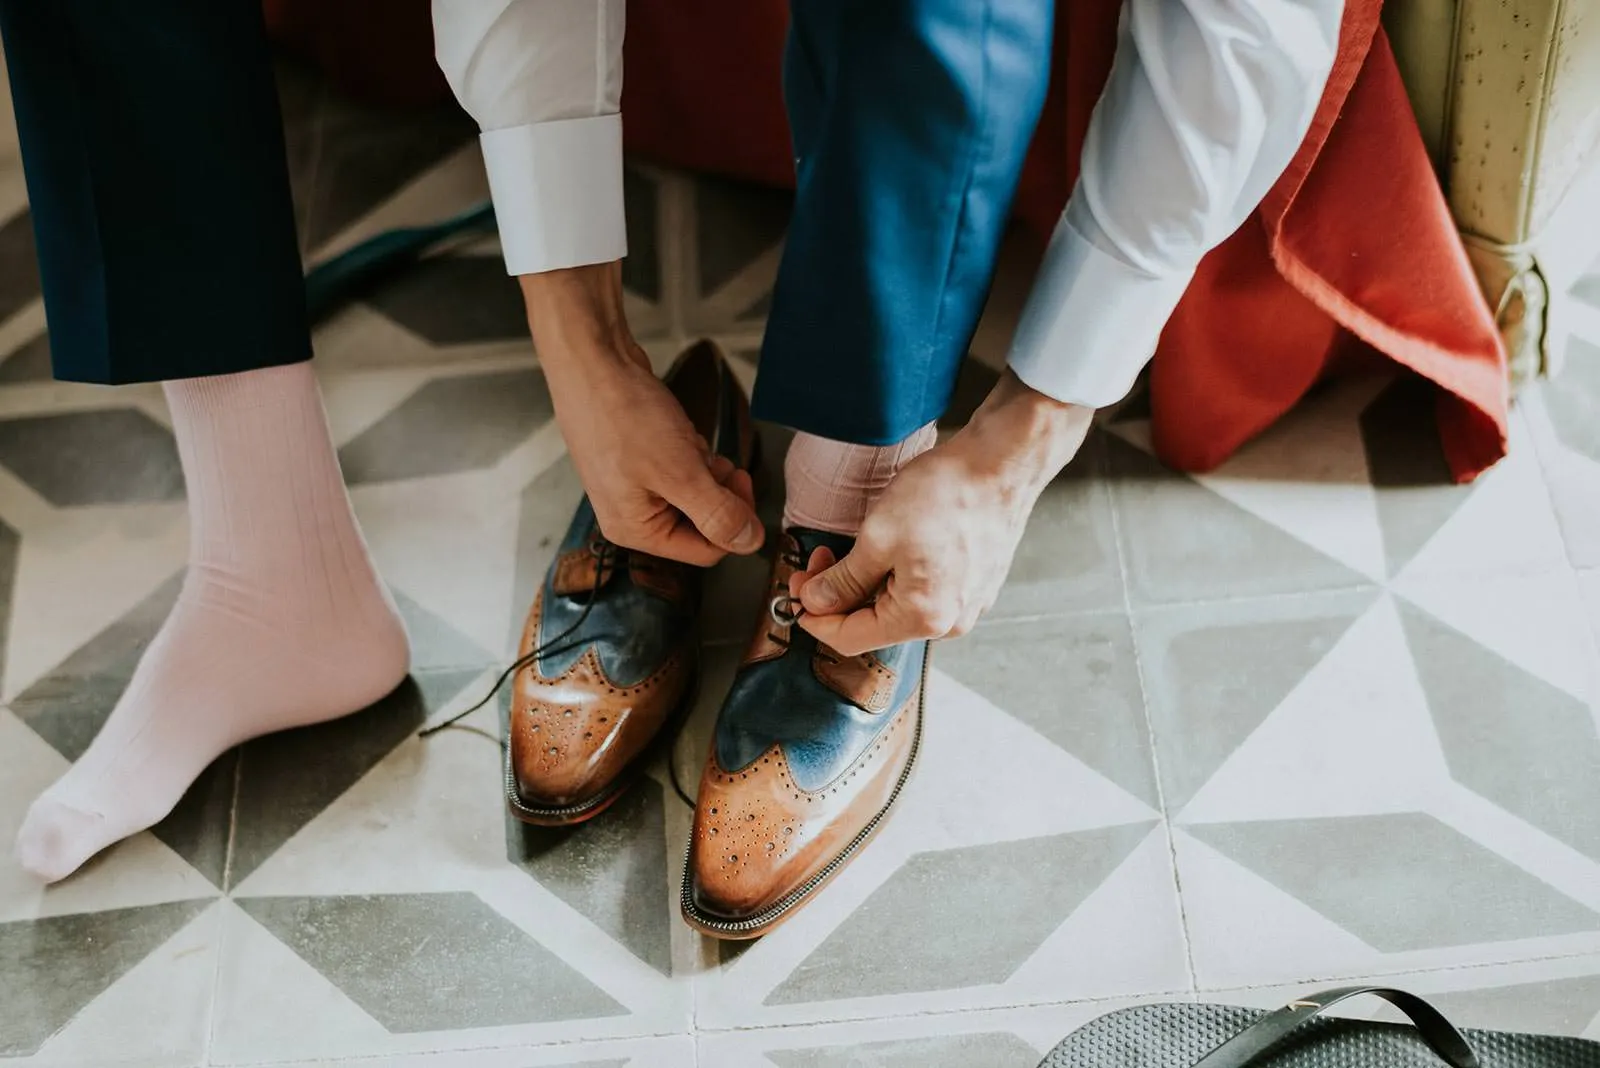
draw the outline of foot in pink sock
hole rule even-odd
[[[166,390],[188,489],[191,533],[190,566],[176,606],[142,659],[126,691],[87,753],[33,804],[18,835],[16,854],[24,867],[48,882],[63,878],[100,850],[163,819],[205,767],[230,747],[262,734],[343,716],[375,702],[402,681],[410,663],[405,632],[390,595],[376,574],[347,499],[311,366],[304,363],[234,375],[167,383]]]

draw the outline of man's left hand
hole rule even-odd
[[[821,548],[791,580],[791,592],[805,607],[799,626],[847,657],[908,641],[952,637],[967,633],[998,597],[1031,510],[1046,486],[1077,452],[1089,429],[1093,410],[1059,403],[1029,388],[1008,371],[965,428],[903,468],[866,516],[853,549],[840,561]]]

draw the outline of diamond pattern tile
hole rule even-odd
[[[1179,811],[1328,653],[1372,601],[1371,592],[1325,595],[1300,601],[1249,601],[1146,612],[1136,617],[1151,725],[1161,748],[1160,761],[1168,810]],[[1236,650],[1250,650],[1247,656],[1234,655]]]
[[[1583,1035],[1600,1015],[1600,974],[1430,995],[1429,1001],[1455,1023],[1474,1028],[1576,1036]]]
[[[1008,580],[989,618],[1048,615],[1106,609],[1122,610],[1125,600],[1125,585],[1117,547],[1112,495],[1106,483],[1106,437],[1097,431],[1092,433],[1078,457],[1047,487],[1033,511],[1011,567]]]
[[[663,789],[655,781],[647,779],[582,830],[549,830],[527,826],[507,817],[510,860],[662,974],[671,974],[671,926],[678,921],[670,912],[671,891],[666,843]]]
[[[496,462],[553,416],[553,407],[542,373],[533,370],[451,376],[430,381],[340,450],[340,461],[347,480],[354,484],[433,476],[481,469]],[[441,429],[451,427],[451,433],[441,441]]]
[[[41,293],[31,212],[24,211],[0,224],[0,277],[6,280],[0,288],[0,321],[8,319]]]
[[[1472,491],[1470,487],[1450,485],[1450,472],[1432,423],[1433,395],[1417,380],[1404,377],[1391,386],[1362,413],[1360,424],[1373,485],[1379,489],[1378,510],[1391,573],[1395,573],[1438,531]]]
[[[135,409],[112,409],[15,418],[0,420],[0,462],[55,507],[161,501],[182,498],[184,489],[175,444],[169,431]]]
[[[627,1010],[471,893],[345,897],[241,899],[239,905],[391,1032],[416,1032],[465,1027],[489,1027],[557,1020],[595,1018],[623,1014]],[[382,940],[371,937],[376,930],[389,932]]]
[[[624,173],[624,203],[629,251],[622,264],[623,283],[626,290],[651,301],[659,301],[662,295],[662,280],[659,229],[660,224],[658,204],[659,186],[654,178],[630,166]]]
[[[1589,705],[1488,650],[1416,609],[1406,608],[1402,613],[1411,650],[1429,695],[1434,723],[1455,780],[1570,846],[1600,861],[1600,774],[1600,728]]]
[[[1189,825],[1186,830],[1290,893],[1382,953],[1600,931],[1599,915],[1436,819],[1420,812],[1376,816],[1264,821],[1223,825]]]
[[[1600,463],[1600,344],[1592,344],[1581,339],[1574,339],[1570,344],[1567,362],[1560,377],[1546,393],[1546,402],[1556,434],[1569,449]]]
[[[1116,869],[1148,832],[1148,825],[1129,825],[1088,832],[922,853],[913,856],[839,927],[768,997],[769,1005],[923,991],[1003,982],[1055,931],[1073,910]],[[907,943],[903,936],[906,930],[938,931],[940,936]]]
[[[389,280],[364,298],[368,305],[437,346],[523,339],[528,336],[527,318],[517,281],[506,274],[504,262],[498,255],[438,255],[425,258],[410,269]]]
[[[12,528],[0,520],[0,649],[4,649],[11,622],[11,607],[17,574],[18,553],[20,548],[20,535]],[[3,677],[5,662],[0,657],[0,677]]]
[[[1172,473],[1147,453],[1116,436],[1107,435],[1113,495],[1121,520],[1118,528],[1126,554],[1130,597],[1140,605],[1292,593],[1365,585],[1367,579],[1290,534],[1209,491],[1191,479]]]
[[[403,119],[329,94],[321,106],[314,185],[305,192],[305,246],[314,250],[375,209],[424,172],[476,138],[476,125],[452,103],[424,112],[407,113]],[[450,210],[441,208],[441,217]]]
[[[87,1005],[207,907],[209,901],[195,900],[133,908],[54,916],[35,920],[0,923],[0,1000],[7,1008],[0,1016],[0,1057],[29,1056]]]
[[[791,196],[747,184],[703,177],[695,183],[695,195],[699,260],[699,293],[708,295],[720,288],[757,256],[780,242],[787,227]]]
[[[48,382],[52,377],[50,349],[47,333],[41,334],[20,346],[0,363],[0,383]]]
[[[1133,637],[1126,617],[1119,613],[1068,616],[1037,623],[998,622],[981,625],[974,633],[939,650],[938,667],[968,687],[989,697],[996,704],[1152,807],[1159,803],[1145,719],[1145,708]]]

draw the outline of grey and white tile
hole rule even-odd
[[[169,431],[135,408],[36,415],[0,420],[0,462],[56,508],[86,505],[172,500],[183,495],[183,483],[175,444]]]
[[[704,1034],[700,1040],[701,1064],[710,1068],[1036,1068],[1041,1058],[1065,1036],[1099,1016],[1129,1006],[1129,1001],[1075,1002],[1027,1008],[918,1015],[780,1029],[752,1029]]]
[[[1130,599],[1137,605],[1190,602],[1227,598],[1358,587],[1370,583],[1370,579],[1277,526],[1205,487],[1200,481],[1169,471],[1141,446],[1141,425],[1132,424],[1107,437],[1112,494],[1125,558]]]
[[[700,1026],[718,1028],[884,1017],[909,1012],[948,1011],[1187,988],[1188,981],[1167,832],[1151,807],[997,706],[934,669],[920,766],[896,811],[872,845],[807,908],[800,921],[783,926],[699,981]],[[907,941],[907,929],[938,930],[938,937]]]
[[[1517,963],[1405,973],[1377,973],[1356,977],[1358,982],[1400,987],[1423,996],[1459,1027],[1575,1037],[1600,1038],[1600,955],[1582,954]],[[1203,990],[1197,995],[1200,1001],[1267,1009],[1279,1007],[1292,999],[1313,995],[1319,988],[1316,979],[1299,983],[1235,989]],[[1331,1009],[1333,1015],[1404,1023],[1404,1017],[1376,998],[1355,998]]]

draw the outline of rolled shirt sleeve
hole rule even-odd
[[[1312,121],[1335,58],[1344,0],[1126,0],[1113,69],[1086,133],[1079,179],[1049,245],[1018,325],[1007,362],[1024,383],[1060,401],[1102,408],[1123,398],[1154,351],[1161,332],[1187,287],[1202,257],[1244,223],[1291,161]]]
[[[437,60],[459,101],[481,128],[481,144],[508,273],[518,275],[617,260],[627,254],[622,181],[622,128],[620,110],[625,0],[433,0]]]

